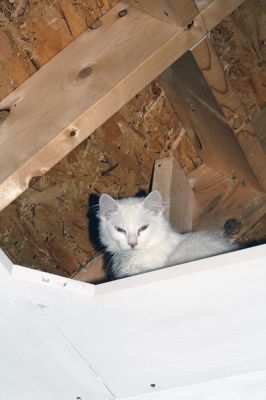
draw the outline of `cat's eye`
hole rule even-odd
[[[118,226],[115,226],[116,231],[117,231],[121,233],[127,233],[125,232],[127,231],[122,228]]]
[[[140,233],[141,232],[147,229],[149,225],[147,224],[145,225],[144,225],[138,229],[138,236]]]

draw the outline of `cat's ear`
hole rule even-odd
[[[164,211],[165,208],[162,202],[161,196],[159,192],[157,191],[154,191],[150,192],[143,202],[143,208],[149,211],[153,214],[156,215],[162,215]]]
[[[105,217],[105,218],[109,219],[114,212],[117,211],[118,207],[118,203],[110,196],[107,194],[103,194],[100,196],[99,203],[99,213],[100,215]]]

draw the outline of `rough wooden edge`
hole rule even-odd
[[[47,125],[47,120],[31,120],[30,116],[35,114],[34,109],[30,110],[29,123],[24,116],[29,112],[26,99],[35,95],[36,99],[34,106],[39,109],[42,105],[41,96],[38,101],[38,94],[41,89],[37,87],[40,79],[45,73],[47,81],[47,88],[49,88],[49,79],[54,72],[54,68],[64,60],[65,70],[62,85],[66,82],[68,64],[64,54],[75,53],[75,47],[90,40],[90,34],[86,33],[82,35],[72,43],[0,103],[0,109],[10,109],[8,116],[1,124],[2,132],[5,131],[4,139],[9,141],[16,167],[11,168],[12,173],[6,172],[2,167],[4,177],[0,187],[0,211],[31,185],[31,181],[42,175],[54,165],[132,98],[137,93],[192,46],[200,40],[206,33],[202,19],[198,18],[190,30],[181,30],[140,13],[136,10],[131,9],[131,30],[128,34],[131,38],[132,24],[136,24],[135,29],[145,30],[150,19],[154,20],[148,26],[150,30],[153,26],[157,33],[164,34],[167,39],[156,48],[146,55],[138,65],[121,77],[120,81],[113,82],[108,63],[102,67],[104,72],[98,67],[100,75],[96,72],[89,77],[90,81],[97,80],[101,81],[102,73],[104,78],[108,75],[108,79],[112,86],[86,110],[79,115],[71,122],[67,122],[64,129],[56,128],[65,124],[61,116],[54,120],[53,126],[57,129],[48,140],[44,130],[40,131],[38,126]],[[40,140],[41,146],[35,150],[33,156],[27,159],[18,147],[17,152],[20,157],[14,157],[14,141],[16,144],[16,137],[12,139],[14,135],[14,124],[17,124],[15,134],[21,138],[21,125],[26,132],[26,123],[31,136],[26,136],[36,148],[36,138]],[[106,27],[104,18],[102,26],[98,29],[100,36],[106,35],[106,42],[110,42],[108,31],[111,16]],[[122,2],[110,11],[113,16],[114,24],[118,23],[117,16],[120,10],[125,8]],[[135,47],[140,45],[129,39],[126,43],[128,52],[132,48],[131,54],[134,58]],[[46,114],[44,109],[42,115],[53,115],[54,119],[56,114],[49,109]],[[127,24],[125,15],[122,30],[124,35]],[[97,32],[94,32],[93,42],[97,42]],[[19,115],[23,116],[23,124],[20,124]],[[144,40],[141,46],[150,46]],[[64,100],[67,104],[67,94],[65,90]],[[81,61],[80,72],[84,69]],[[127,59],[125,59],[125,69],[127,64]],[[73,75],[71,69],[68,74]],[[42,90],[45,85],[42,81]],[[105,58],[102,54],[101,60]],[[79,100],[77,96],[75,103]],[[32,104],[32,100],[28,102]]]
[[[199,14],[199,11],[196,4],[195,4],[194,0],[155,0],[125,0],[128,4],[135,7],[141,11],[146,13],[163,21],[171,24],[185,27],[192,23],[194,18]]]
[[[154,169],[152,189],[159,191],[165,204],[166,208],[165,214],[171,224],[177,231],[181,232],[190,231],[192,228],[193,200],[193,192],[187,180],[185,175],[176,159],[172,157],[156,160]]]
[[[200,15],[203,17],[207,31],[209,32],[218,24],[230,14],[244,2],[244,0],[227,0],[229,1],[221,0],[214,0],[209,6],[202,11]]]

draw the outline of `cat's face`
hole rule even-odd
[[[161,219],[164,209],[159,192],[155,191],[149,194],[145,199],[131,198],[116,201],[108,195],[104,194],[100,197],[99,205],[100,207],[99,213],[100,221],[100,235],[103,243],[109,251],[132,251],[143,250],[152,244],[160,229]]]

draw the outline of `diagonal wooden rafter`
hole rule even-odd
[[[121,2],[102,19],[102,26],[95,30],[85,32],[0,103],[0,110],[9,110],[0,127],[0,209],[2,209],[29,187],[32,181],[43,174],[61,159],[132,98],[137,93],[192,46],[196,44],[207,32],[200,16],[189,31],[163,22],[126,5]]]
[[[0,103],[0,210],[9,204],[34,182],[68,153],[125,104],[138,92],[189,49],[195,46],[206,37],[206,17],[208,8],[196,17],[192,26],[188,29],[166,23],[121,2],[102,19],[102,24],[98,29],[87,31],[67,47]],[[224,17],[224,7],[219,0],[214,0],[209,7],[214,9],[216,2],[215,25]],[[228,8],[228,14],[241,2],[233,0]],[[191,4],[191,0],[183,0],[182,4]]]
[[[192,52],[193,56],[205,79],[223,114],[230,125],[234,134],[244,153],[246,158],[254,173],[261,187],[266,191],[266,156],[258,137],[245,112],[238,97],[231,84],[229,78],[213,48],[209,39],[204,39]]]

